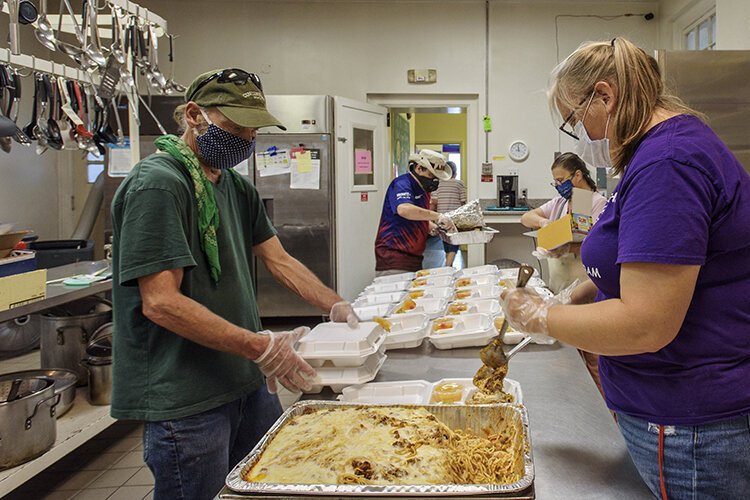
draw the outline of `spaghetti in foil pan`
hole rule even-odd
[[[479,200],[475,199],[456,209],[445,213],[451,220],[459,231],[466,231],[485,226],[483,215]]]
[[[534,471],[528,425],[528,417],[525,407],[515,404],[494,404],[467,406],[457,405],[398,405],[349,403],[334,401],[301,401],[288,408],[250,453],[232,469],[225,481],[227,487],[237,493],[250,494],[288,494],[334,496],[396,496],[420,497],[477,495],[519,493],[533,485]],[[290,432],[300,432],[296,427],[301,425],[306,414],[309,421],[316,422],[321,414],[334,413],[338,409],[350,409],[362,411],[367,415],[377,414],[387,421],[393,415],[426,415],[427,411],[439,421],[435,424],[445,425],[453,432],[487,437],[502,436],[502,445],[511,451],[508,465],[516,481],[509,483],[467,484],[338,484],[274,482],[263,482],[267,472],[271,474],[271,466],[256,471],[255,466],[262,463],[264,453],[268,452],[270,457],[275,449],[281,461],[275,469],[283,472],[300,465],[291,462],[291,454],[298,449],[307,449],[303,444],[294,449],[291,444],[281,441],[273,443],[286,424],[290,424]],[[311,455],[319,455],[321,443],[311,447]],[[293,478],[304,477],[302,472],[293,473]],[[312,441],[324,439],[320,435],[312,436]],[[256,474],[252,481],[246,479],[252,474]],[[434,467],[435,462],[429,462],[431,471]],[[372,421],[371,427],[381,423]],[[374,449],[371,443],[366,449]],[[364,463],[367,457],[360,457]],[[348,442],[354,441],[349,437]]]

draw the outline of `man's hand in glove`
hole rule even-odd
[[[311,389],[310,380],[317,376],[316,371],[305,361],[299,356],[295,349],[295,343],[310,331],[308,327],[299,327],[291,331],[287,331],[274,333],[269,331],[259,332],[269,337],[269,342],[264,352],[254,361],[266,377],[267,386],[270,393],[276,393],[278,389],[277,382],[293,392],[298,392]]]
[[[332,322],[346,322],[350,329],[354,329],[358,327],[359,323],[359,319],[354,310],[351,303],[344,301],[336,303],[333,305],[329,315]]]
[[[437,226],[442,230],[448,233],[454,233],[458,232],[456,227],[451,218],[441,213],[436,221]]]

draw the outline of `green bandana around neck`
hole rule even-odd
[[[201,247],[207,258],[214,283],[218,283],[221,272],[217,235],[217,230],[219,226],[219,213],[216,204],[212,185],[201,166],[195,153],[177,136],[169,134],[156,138],[155,145],[159,150],[171,155],[185,167],[193,182],[198,211],[198,222],[201,239]],[[240,191],[245,193],[245,186],[239,174],[231,168],[227,171]]]

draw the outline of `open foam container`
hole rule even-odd
[[[448,349],[475,346],[484,346],[494,337],[498,334],[491,317],[485,314],[466,314],[457,316],[449,316],[442,318],[438,318],[432,322],[429,335],[430,342],[438,349]],[[432,330],[438,322],[449,320],[454,325],[450,328],[442,329],[437,332]]]
[[[340,393],[346,387],[351,385],[362,384],[373,380],[381,368],[387,357],[385,353],[385,346],[383,345],[373,354],[367,357],[361,366],[338,367],[334,366],[324,366],[316,368],[317,374],[316,378],[312,382],[312,386],[310,391],[305,391],[308,393],[318,393],[322,391],[323,387],[327,386],[331,388],[333,392]]]
[[[467,314],[486,314],[493,318],[498,315],[502,315],[502,309],[499,300],[492,298],[486,299],[471,299],[457,300],[449,303],[446,311],[446,315],[453,316]],[[456,306],[459,304],[464,304],[469,308],[463,312],[451,309]]]
[[[454,300],[481,299],[493,299],[498,300],[503,289],[498,285],[485,285],[483,286],[467,287],[456,289],[454,295]]]
[[[451,286],[447,286],[445,287],[426,287],[406,292],[406,296],[413,299],[419,299],[436,298],[440,299],[444,298],[449,299],[452,297],[454,290]]]
[[[472,267],[465,268],[455,273],[454,277],[457,279],[467,277],[475,276],[485,274],[496,274],[500,271],[496,265],[488,264],[490,265],[484,265]],[[517,275],[517,270],[515,270],[515,275]]]
[[[384,317],[389,315],[391,310],[395,307],[393,304],[381,304],[377,305],[370,305],[359,307],[354,307],[354,312],[360,320],[368,322],[373,320],[376,317]]]
[[[414,380],[383,382],[375,382],[345,387],[337,399],[346,402],[383,404],[436,404],[431,402],[433,389],[437,386],[448,383],[455,383],[463,386],[461,401],[452,404],[465,404],[478,389],[474,386],[472,378],[446,378],[433,383],[423,380]],[[504,378],[503,390],[514,397],[513,403],[520,404],[524,403],[520,384],[515,380]]]
[[[437,268],[433,268],[423,269],[416,272],[415,277],[417,278],[431,276],[429,277],[444,276],[453,276],[456,271],[453,267],[441,267]]]
[[[454,282],[453,276],[443,275],[441,276],[427,276],[420,278],[416,278],[411,282],[410,289],[421,289],[429,287],[452,287]]]
[[[412,299],[416,305],[414,309],[403,311],[405,312],[397,312],[401,306],[405,303],[405,300],[393,307],[390,314],[389,318],[403,314],[410,314],[421,313],[426,315],[431,319],[443,315],[447,305],[447,299],[422,298],[418,298],[416,299]]]
[[[430,322],[426,314],[399,314],[401,315],[390,316],[387,320],[391,325],[391,331],[386,333],[385,346],[387,351],[388,350],[419,347],[429,332]]]
[[[405,272],[407,273],[402,273],[382,276],[374,278],[373,283],[375,284],[390,283],[402,281],[409,281],[413,280],[415,276],[415,272]]]
[[[399,302],[403,298],[405,291],[397,291],[395,292],[364,294],[359,296],[352,305],[354,308],[385,304],[393,304]]]
[[[402,281],[391,282],[381,283],[373,283],[367,286],[360,295],[364,295],[385,293],[403,291],[408,289],[411,284],[411,280],[406,280]]]

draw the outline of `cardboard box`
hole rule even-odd
[[[0,278],[0,311],[2,311],[22,306],[28,303],[44,299],[46,296],[47,269],[41,269],[35,271],[8,276]]]
[[[593,225],[592,209],[593,197],[593,192],[585,189],[573,188],[573,194],[570,203],[572,213],[561,218],[537,230],[537,241],[539,246],[547,250],[552,250],[569,243],[582,242]]]

